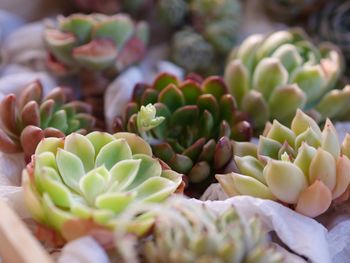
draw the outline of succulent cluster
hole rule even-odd
[[[285,22],[292,22],[299,21],[304,18],[308,16],[309,14],[319,10],[326,1],[324,0],[268,0],[264,2],[263,6],[272,19]]]
[[[239,1],[225,0],[221,1],[215,0],[191,0],[187,1],[181,0],[174,0],[172,1],[160,1],[167,3],[163,9],[169,13],[166,17],[176,18],[176,24],[184,24],[184,21],[188,21],[186,26],[176,32],[172,39],[171,50],[171,55],[173,60],[188,71],[207,72],[216,72],[220,69],[215,66],[216,61],[222,60],[222,56],[226,55],[235,43],[240,23],[240,12],[241,10]],[[178,15],[169,15],[174,13]]]
[[[216,175],[225,192],[230,196],[243,194],[268,199],[277,200],[289,206],[305,216],[315,217],[325,212],[331,205],[332,201],[341,202],[349,199],[350,169],[350,136],[349,133],[340,145],[337,134],[331,121],[327,119],[322,132],[315,121],[298,109],[290,128],[284,126],[275,120],[272,125],[268,124],[262,136],[260,136],[258,147],[252,144],[241,145],[241,152],[250,152],[250,154],[234,157],[240,173]]]
[[[152,202],[161,202],[177,190],[182,185],[182,176],[171,170],[162,167],[158,160],[153,158],[150,146],[137,135],[128,133],[119,133],[112,135],[101,132],[93,132],[85,136],[75,133],[69,135],[64,138],[46,138],[39,143],[31,162],[23,172],[24,197],[29,210],[35,220],[56,230],[64,239],[69,240],[88,233],[94,229],[99,228],[112,230],[118,223],[117,217],[132,203],[144,204]],[[81,225],[85,225],[86,229],[82,233],[81,228],[75,229],[70,226],[72,222]]]
[[[343,71],[342,56],[333,45],[324,43],[316,47],[300,29],[291,29],[284,31],[278,31],[268,35],[253,35],[249,37],[239,46],[232,51],[225,73],[225,79],[232,93],[236,98],[239,108],[250,114],[255,129],[261,130],[267,121],[275,119],[284,124],[289,124],[298,108],[305,110],[317,120],[323,121],[328,117],[334,119],[349,119],[349,86],[342,90],[334,89],[336,83]]]
[[[119,71],[138,61],[143,57],[148,40],[148,25],[144,22],[134,23],[128,15],[120,14],[110,16],[99,14],[83,15],[85,14],[74,14],[67,17],[58,17],[57,25],[49,27],[45,30],[44,38],[51,56],[50,64],[55,72],[62,73],[76,71],[82,68],[95,71],[99,71],[109,69]]]
[[[131,262],[136,263],[140,262],[171,263],[210,262],[231,263],[238,262],[264,262],[275,263],[283,262],[283,257],[272,248],[269,245],[267,238],[262,229],[260,221],[254,218],[247,222],[243,222],[232,206],[222,213],[216,213],[209,208],[202,204],[191,202],[182,198],[172,198],[161,206],[154,206],[146,210],[154,219],[154,224],[151,235],[146,238],[138,239],[133,236],[123,234],[123,231],[119,229],[116,233],[116,244],[118,251],[122,258],[121,262]],[[144,207],[135,207],[128,217],[137,215],[142,211],[144,211]]]
[[[222,78],[214,76],[209,77],[203,81],[198,76],[192,75],[182,82],[172,75],[163,72],[157,77],[152,85],[142,84],[137,84],[133,93],[132,101],[128,103],[123,121],[121,117],[116,119],[116,131],[126,130],[138,134],[151,144],[154,154],[176,171],[188,175],[191,190],[202,192],[213,181],[215,172],[230,171],[233,154],[231,139],[247,141],[251,138],[252,132],[250,125],[247,121],[244,114],[236,109],[236,103],[234,97],[227,93],[227,89]]]
[[[338,0],[334,1],[328,1],[324,8],[320,12],[316,12],[310,17],[309,22],[308,28],[313,36],[318,39],[325,41],[329,41],[337,45],[342,51],[349,65],[350,61],[350,33],[348,29],[348,26],[350,22],[350,1],[345,1]]]
[[[69,89],[62,88],[54,88],[47,96],[43,97],[43,89],[39,81],[34,81],[26,86],[22,91],[18,97],[13,94],[6,95],[0,103],[1,121],[2,125],[0,129],[0,151],[8,153],[24,152],[27,160],[34,152],[39,142],[45,137],[62,137],[73,132],[85,133],[91,130],[94,126],[95,120],[90,114],[91,108],[88,104],[78,101],[71,101]]]

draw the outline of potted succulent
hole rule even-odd
[[[327,118],[343,120],[348,119],[350,100],[348,86],[343,89],[336,89],[336,85],[344,70],[342,55],[334,45],[326,43],[315,46],[304,32],[299,29],[289,29],[265,35],[258,34],[250,36],[240,45],[233,49],[228,59],[228,64],[225,71],[225,79],[230,90],[237,100],[238,107],[250,115],[255,130],[260,134],[267,121],[275,119],[286,125],[290,123],[297,109],[300,108],[305,110],[318,121],[323,121]]]
[[[235,159],[239,172],[226,174],[219,174],[215,176],[228,196],[241,195],[249,195],[261,198],[275,200],[284,204],[302,214],[311,217],[316,217],[327,211],[332,204],[346,201],[349,197],[350,173],[350,135],[348,134],[341,145],[339,142],[336,131],[331,121],[327,118],[323,131],[319,127],[315,121],[299,109],[292,121],[290,128],[283,125],[276,120],[272,123],[267,124],[264,134],[260,136],[258,145],[248,144],[237,146],[244,155],[237,153]]]
[[[98,118],[98,126],[103,127],[104,116],[103,113],[103,94],[108,83],[120,72],[130,65],[139,61],[143,58],[148,40],[148,25],[144,22],[134,22],[128,15],[120,14],[109,16],[101,14],[93,14],[89,15],[79,14],[74,14],[67,17],[59,16],[55,24],[47,27],[44,33],[44,37],[49,53],[49,65],[54,72],[60,75],[65,75],[74,73],[79,75],[82,98],[93,106],[93,114]]]
[[[176,171],[187,175],[189,186],[187,193],[196,196],[202,193],[214,179],[215,172],[233,171],[231,160],[233,156],[232,143],[231,139],[242,141],[250,140],[252,133],[250,124],[244,113],[237,110],[235,98],[228,93],[226,85],[221,77],[211,76],[204,80],[193,74],[187,77],[186,81],[181,81],[173,75],[161,72],[151,85],[139,83],[135,86],[132,98],[125,109],[125,116],[116,116],[115,127],[116,131],[126,131],[138,134],[151,144],[154,154]]]
[[[93,129],[95,122],[95,118],[91,116],[91,106],[81,101],[72,100],[72,94],[69,89],[58,87],[52,90],[45,96],[43,96],[43,87],[39,81],[35,81],[30,83],[20,92],[19,96],[12,94],[7,95],[2,99],[0,103],[1,121],[2,125],[0,129],[0,151],[6,153],[11,153],[24,152],[26,161],[29,162],[31,157],[40,141],[45,137],[63,137],[73,132],[86,133]]]
[[[92,132],[85,136],[74,132],[64,138],[45,138],[39,144],[31,161],[23,172],[22,182],[24,190],[24,199],[29,211],[36,222],[55,231],[56,235],[66,241],[72,240],[85,235],[91,235],[108,247],[108,242],[101,236],[105,236],[118,226],[118,217],[133,203],[144,204],[161,202],[174,193],[182,191],[182,176],[163,165],[156,159],[152,157],[151,147],[142,139],[135,134],[127,133],[117,133],[113,135],[102,132]]]
[[[227,263],[240,262],[265,262],[278,263],[284,261],[284,257],[272,247],[261,227],[261,222],[256,218],[251,218],[248,222],[244,222],[237,213],[233,206],[222,212],[216,212],[205,205],[181,198],[172,198],[160,206],[143,207],[139,205],[132,208],[128,213],[128,219],[135,217],[142,212],[147,211],[153,219],[154,224],[150,233],[141,237],[125,234],[125,229],[122,227],[116,230],[115,239],[116,246],[120,256],[120,262],[167,262],[171,263],[208,262],[223,262]],[[124,218],[124,222],[129,221]]]

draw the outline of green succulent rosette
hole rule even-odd
[[[287,205],[296,211],[310,217],[316,217],[327,211],[333,203],[339,203],[348,200],[350,192],[350,137],[348,133],[340,145],[336,131],[331,121],[327,118],[323,131],[319,127],[315,121],[298,109],[290,128],[283,125],[276,120],[272,123],[267,124],[264,133],[260,138],[257,146],[250,143],[235,145],[236,155],[235,159],[239,173],[215,175],[226,193],[230,196],[239,195],[249,195],[261,198],[275,200]]]
[[[166,73],[162,73],[155,80],[152,85],[142,84],[136,85],[131,101],[127,106],[124,118],[116,118],[116,131],[125,130],[138,134],[151,144],[154,155],[162,160],[177,172],[187,174],[189,182],[189,190],[191,194],[203,192],[209,184],[213,182],[215,172],[222,171],[233,171],[230,162],[233,156],[232,143],[231,139],[243,141],[250,140],[252,133],[251,127],[244,114],[236,109],[236,103],[234,97],[227,92],[226,85],[221,77],[212,76],[204,80],[194,75],[190,76],[184,81],[180,81],[173,75]]]
[[[236,42],[241,18],[241,6],[238,0],[190,0],[186,1],[182,0],[165,0],[158,3],[162,10],[161,14],[166,17],[170,24],[177,27],[171,41],[171,58],[174,62],[182,67],[188,72],[193,71],[208,74],[220,72],[223,68],[217,67],[220,63],[229,52],[232,47]]]
[[[267,121],[275,119],[286,125],[290,124],[298,108],[305,110],[318,121],[323,121],[328,117],[334,119],[348,119],[350,107],[349,86],[342,89],[334,89],[336,84],[343,72],[343,62],[342,55],[335,46],[326,43],[315,46],[301,30],[296,29],[278,31],[268,35],[253,35],[244,40],[242,44],[232,50],[225,72],[225,79],[232,94],[236,97],[239,108],[250,114],[254,127],[258,131],[262,129]]]
[[[71,92],[67,89],[58,87],[49,92],[44,98],[43,93],[43,89],[39,81],[34,81],[26,86],[17,97],[15,94],[10,94],[4,97],[0,103],[0,118],[2,125],[0,128],[0,151],[7,153],[11,153],[24,152],[26,159],[29,161],[39,142],[45,137],[63,137],[73,132],[86,133],[92,130],[96,121],[90,114],[92,109],[88,104],[78,101],[71,100]]]
[[[137,203],[141,204],[161,202],[181,188],[183,176],[162,166],[158,160],[153,158],[150,146],[137,135],[128,133],[119,133],[112,135],[101,132],[93,132],[85,136],[75,133],[71,134],[64,138],[46,138],[39,143],[31,162],[23,172],[23,182],[25,203],[33,218],[38,222],[55,230],[67,241],[92,232],[95,228],[110,231],[116,227],[118,223],[117,219],[129,205]]]
[[[182,198],[171,198],[161,205],[148,207],[147,208],[138,206],[132,208],[129,212],[128,218],[123,218],[126,223],[141,212],[147,211],[149,218],[153,218],[154,222],[151,233],[141,238],[125,234],[124,229],[117,229],[115,236],[115,241],[117,250],[122,258],[119,262],[172,263],[215,262],[225,263],[248,262],[261,262],[278,263],[283,262],[283,256],[272,248],[258,218],[252,218],[244,223],[232,206],[223,212],[216,212],[205,205],[189,200]]]
[[[80,14],[73,14],[67,17],[59,16],[55,25],[49,26],[45,29],[44,37],[50,56],[50,64],[52,69],[58,73],[63,73],[80,70],[81,68],[95,71],[110,70],[121,70],[143,58],[148,40],[148,25],[144,22],[135,23],[128,15],[120,14],[109,16],[101,14],[92,14],[88,15]]]

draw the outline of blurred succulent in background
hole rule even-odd
[[[295,23],[300,23],[303,19],[308,17],[310,14],[315,13],[319,10],[326,1],[327,0],[268,0],[263,2],[263,6],[269,15],[271,19],[279,21]]]
[[[157,77],[152,85],[138,84],[134,90],[132,100],[127,106],[124,118],[118,117],[116,121],[116,131],[126,130],[138,134],[151,144],[154,155],[166,163],[174,170],[188,175],[190,185],[189,190],[190,195],[201,194],[209,184],[213,182],[215,172],[222,171],[232,171],[231,162],[233,153],[231,139],[242,141],[250,140],[252,133],[251,127],[244,114],[236,109],[236,103],[234,97],[227,93],[227,88],[222,78],[215,76],[211,76],[203,81],[198,75],[191,75],[183,82],[179,81],[176,77],[167,73],[162,73]]]
[[[189,4],[190,0],[158,0],[155,5],[156,5],[157,11],[159,14],[161,19],[162,19],[172,26],[178,26],[183,24],[186,18],[188,12]]]
[[[63,137],[73,132],[85,133],[91,130],[94,126],[95,120],[90,114],[91,108],[88,104],[78,101],[70,101],[69,89],[59,88],[55,88],[45,97],[43,97],[43,88],[38,80],[29,84],[21,93],[18,98],[13,94],[7,95],[0,103],[1,120],[0,137],[0,151],[7,153],[14,153],[23,151],[28,162],[39,142],[45,137]]]
[[[313,36],[317,39],[322,41],[329,41],[337,45],[342,51],[347,61],[348,65],[350,65],[350,32],[349,28],[350,20],[350,1],[343,1],[337,0],[335,1],[328,1],[326,6],[319,12],[314,13],[310,18],[308,28]]]
[[[173,36],[171,46],[171,56],[175,63],[176,63],[188,71],[194,71],[208,74],[209,73],[217,72],[221,69],[213,66],[217,61],[221,61],[236,42],[236,40],[240,24],[241,12],[241,7],[239,1],[225,0],[191,0],[186,2],[188,7],[186,22],[182,24],[187,26],[182,29]],[[204,58],[200,55],[205,55],[206,61],[203,62]],[[197,47],[201,49],[198,50],[194,49]],[[180,2],[178,1],[169,1],[172,2]],[[195,55],[192,55],[193,50]],[[194,44],[198,46],[191,46]]]
[[[69,135],[65,138],[46,138],[39,143],[31,162],[23,172],[23,182],[25,202],[33,218],[38,222],[56,230],[67,241],[89,233],[97,229],[108,230],[114,229],[118,223],[117,217],[132,203],[140,204],[161,202],[180,188],[182,184],[182,176],[171,170],[162,167],[158,160],[153,158],[150,146],[137,135],[128,133],[119,133],[112,135],[100,132],[93,132],[85,136],[75,133]]]
[[[185,66],[187,71],[214,71],[216,66],[217,65],[213,65],[214,55],[214,50],[212,46],[204,39],[202,35],[190,28],[184,28],[186,29],[180,30],[173,35],[171,48],[171,52],[172,60],[181,66]]]
[[[129,214],[129,218],[136,216],[141,212],[146,211],[153,216],[155,222],[150,235],[145,238],[138,239],[134,236],[124,234],[122,229],[117,229],[115,236],[115,241],[117,249],[122,258],[121,262],[136,263],[140,262],[173,263],[212,262],[228,263],[251,262],[267,262],[272,263],[283,262],[283,257],[271,247],[266,235],[262,229],[260,221],[255,217],[244,223],[232,206],[222,213],[218,213],[201,204],[181,198],[172,198],[161,205],[144,208],[139,206],[134,208]],[[127,223],[127,219],[123,220]]]
[[[340,145],[336,131],[331,121],[328,118],[322,132],[315,121],[298,109],[290,128],[284,126],[275,120],[272,125],[268,124],[262,136],[260,136],[258,146],[250,145],[242,145],[240,150],[244,153],[244,148],[255,148],[251,155],[236,156],[235,160],[240,173],[215,175],[226,193],[230,196],[239,195],[247,195],[280,201],[300,213],[310,217],[315,217],[325,212],[331,206],[332,201],[341,202],[349,199],[350,187],[350,136],[349,133]]]
[[[95,12],[112,15],[122,11],[123,12],[127,12],[133,14],[137,14],[142,11],[144,11],[144,8],[149,6],[152,4],[152,0],[102,0],[104,1],[98,0],[72,0],[78,10],[85,12]]]
[[[298,108],[304,109],[318,121],[324,121],[326,117],[337,119],[349,119],[349,109],[350,101],[349,94],[350,90],[347,86],[343,90],[333,89],[343,72],[343,62],[341,54],[335,47],[328,43],[324,43],[316,47],[300,29],[291,29],[287,31],[279,31],[265,36],[261,35],[253,35],[249,37],[239,46],[232,50],[225,72],[225,79],[231,92],[236,98],[239,108],[249,113],[255,129],[260,131],[264,126],[266,121],[276,119],[283,124],[289,124]]]
[[[61,74],[66,74],[70,72],[80,73],[81,83],[81,91],[84,99],[93,106],[94,114],[99,120],[103,120],[103,93],[107,84],[105,79],[109,76],[113,77],[119,72],[132,64],[137,62],[143,58],[148,40],[148,25],[144,22],[134,23],[128,15],[120,14],[109,16],[98,14],[85,15],[81,14],[74,14],[67,17],[58,17],[56,25],[48,26],[45,31],[44,36],[45,41],[50,54],[49,64],[54,72]]]

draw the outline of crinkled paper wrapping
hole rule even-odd
[[[43,34],[44,26],[43,22],[34,22],[36,23],[31,23],[17,29],[7,36],[3,42],[1,49],[1,56],[4,64],[14,64],[23,66],[36,71],[43,71],[47,70],[47,54],[43,38]]]

